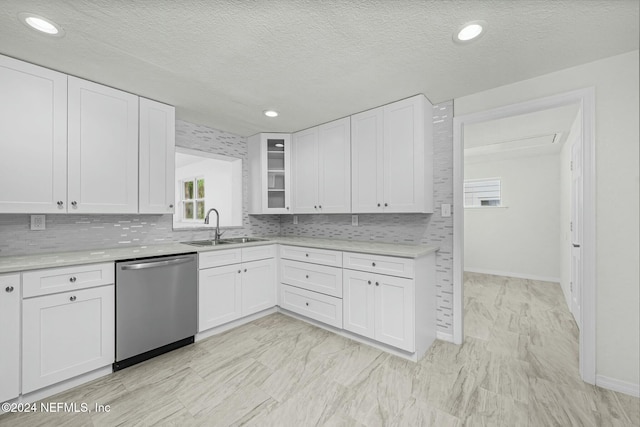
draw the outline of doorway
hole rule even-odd
[[[571,205],[581,204],[582,208],[572,209],[571,220],[571,250],[566,259],[572,264],[570,270],[572,289],[567,302],[575,316],[579,327],[579,368],[582,379],[591,384],[595,383],[595,223],[595,165],[594,122],[595,111],[594,104],[594,88],[581,90],[462,116],[454,117],[454,298],[453,317],[454,342],[461,345],[464,335],[464,290],[463,286],[464,256],[464,176],[464,151],[465,129],[470,131],[474,125],[501,119],[514,119],[519,116],[530,114],[540,114],[547,110],[569,107],[576,104],[579,110],[576,128],[579,138],[570,142],[572,148],[569,153],[577,168],[576,173],[571,175],[571,186],[576,190],[571,192]],[[486,203],[496,203],[487,199]]]

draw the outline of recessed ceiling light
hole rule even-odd
[[[277,143],[276,142],[275,147],[279,147],[280,148],[284,147],[284,144],[282,143]]]
[[[53,36],[61,37],[64,33],[61,27],[57,24],[41,16],[31,13],[23,12],[18,15],[19,19],[30,28],[42,33]]]
[[[266,110],[263,112],[265,116],[273,118],[274,117],[276,117],[280,114],[276,111],[272,110]]]
[[[460,43],[465,43],[469,42],[473,40],[477,40],[484,32],[486,25],[486,21],[472,21],[466,23],[458,28],[453,35],[453,41]]]

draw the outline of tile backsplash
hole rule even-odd
[[[178,120],[176,124],[176,145],[243,159],[243,227],[228,230],[224,236],[239,236],[276,235],[316,237],[413,244],[427,244],[441,247],[436,257],[437,281],[438,331],[452,334],[452,321],[453,261],[452,257],[453,231],[452,217],[442,218],[439,211],[441,203],[453,203],[453,101],[434,106],[434,204],[436,212],[432,214],[360,214],[358,227],[351,226],[351,215],[298,215],[299,224],[294,225],[290,215],[248,215],[248,183],[247,138]],[[152,244],[166,242],[176,242],[210,238],[210,231],[172,231],[172,215],[46,215],[47,229],[43,231],[29,231],[29,215],[17,214],[0,214],[0,256],[5,256]]]

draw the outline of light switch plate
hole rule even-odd
[[[298,217],[299,216],[295,215],[293,217],[293,223],[294,225],[298,224]]]
[[[359,221],[358,219],[358,215],[352,215],[352,226],[358,226]]]
[[[441,207],[441,216],[444,217],[451,217],[451,204],[442,204]]]
[[[30,220],[30,229],[33,230],[46,230],[45,215],[31,215]]]

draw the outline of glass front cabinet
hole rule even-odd
[[[291,188],[290,181],[291,159],[291,135],[280,133],[260,133],[248,138],[249,184],[249,214],[284,214],[291,213]]]

